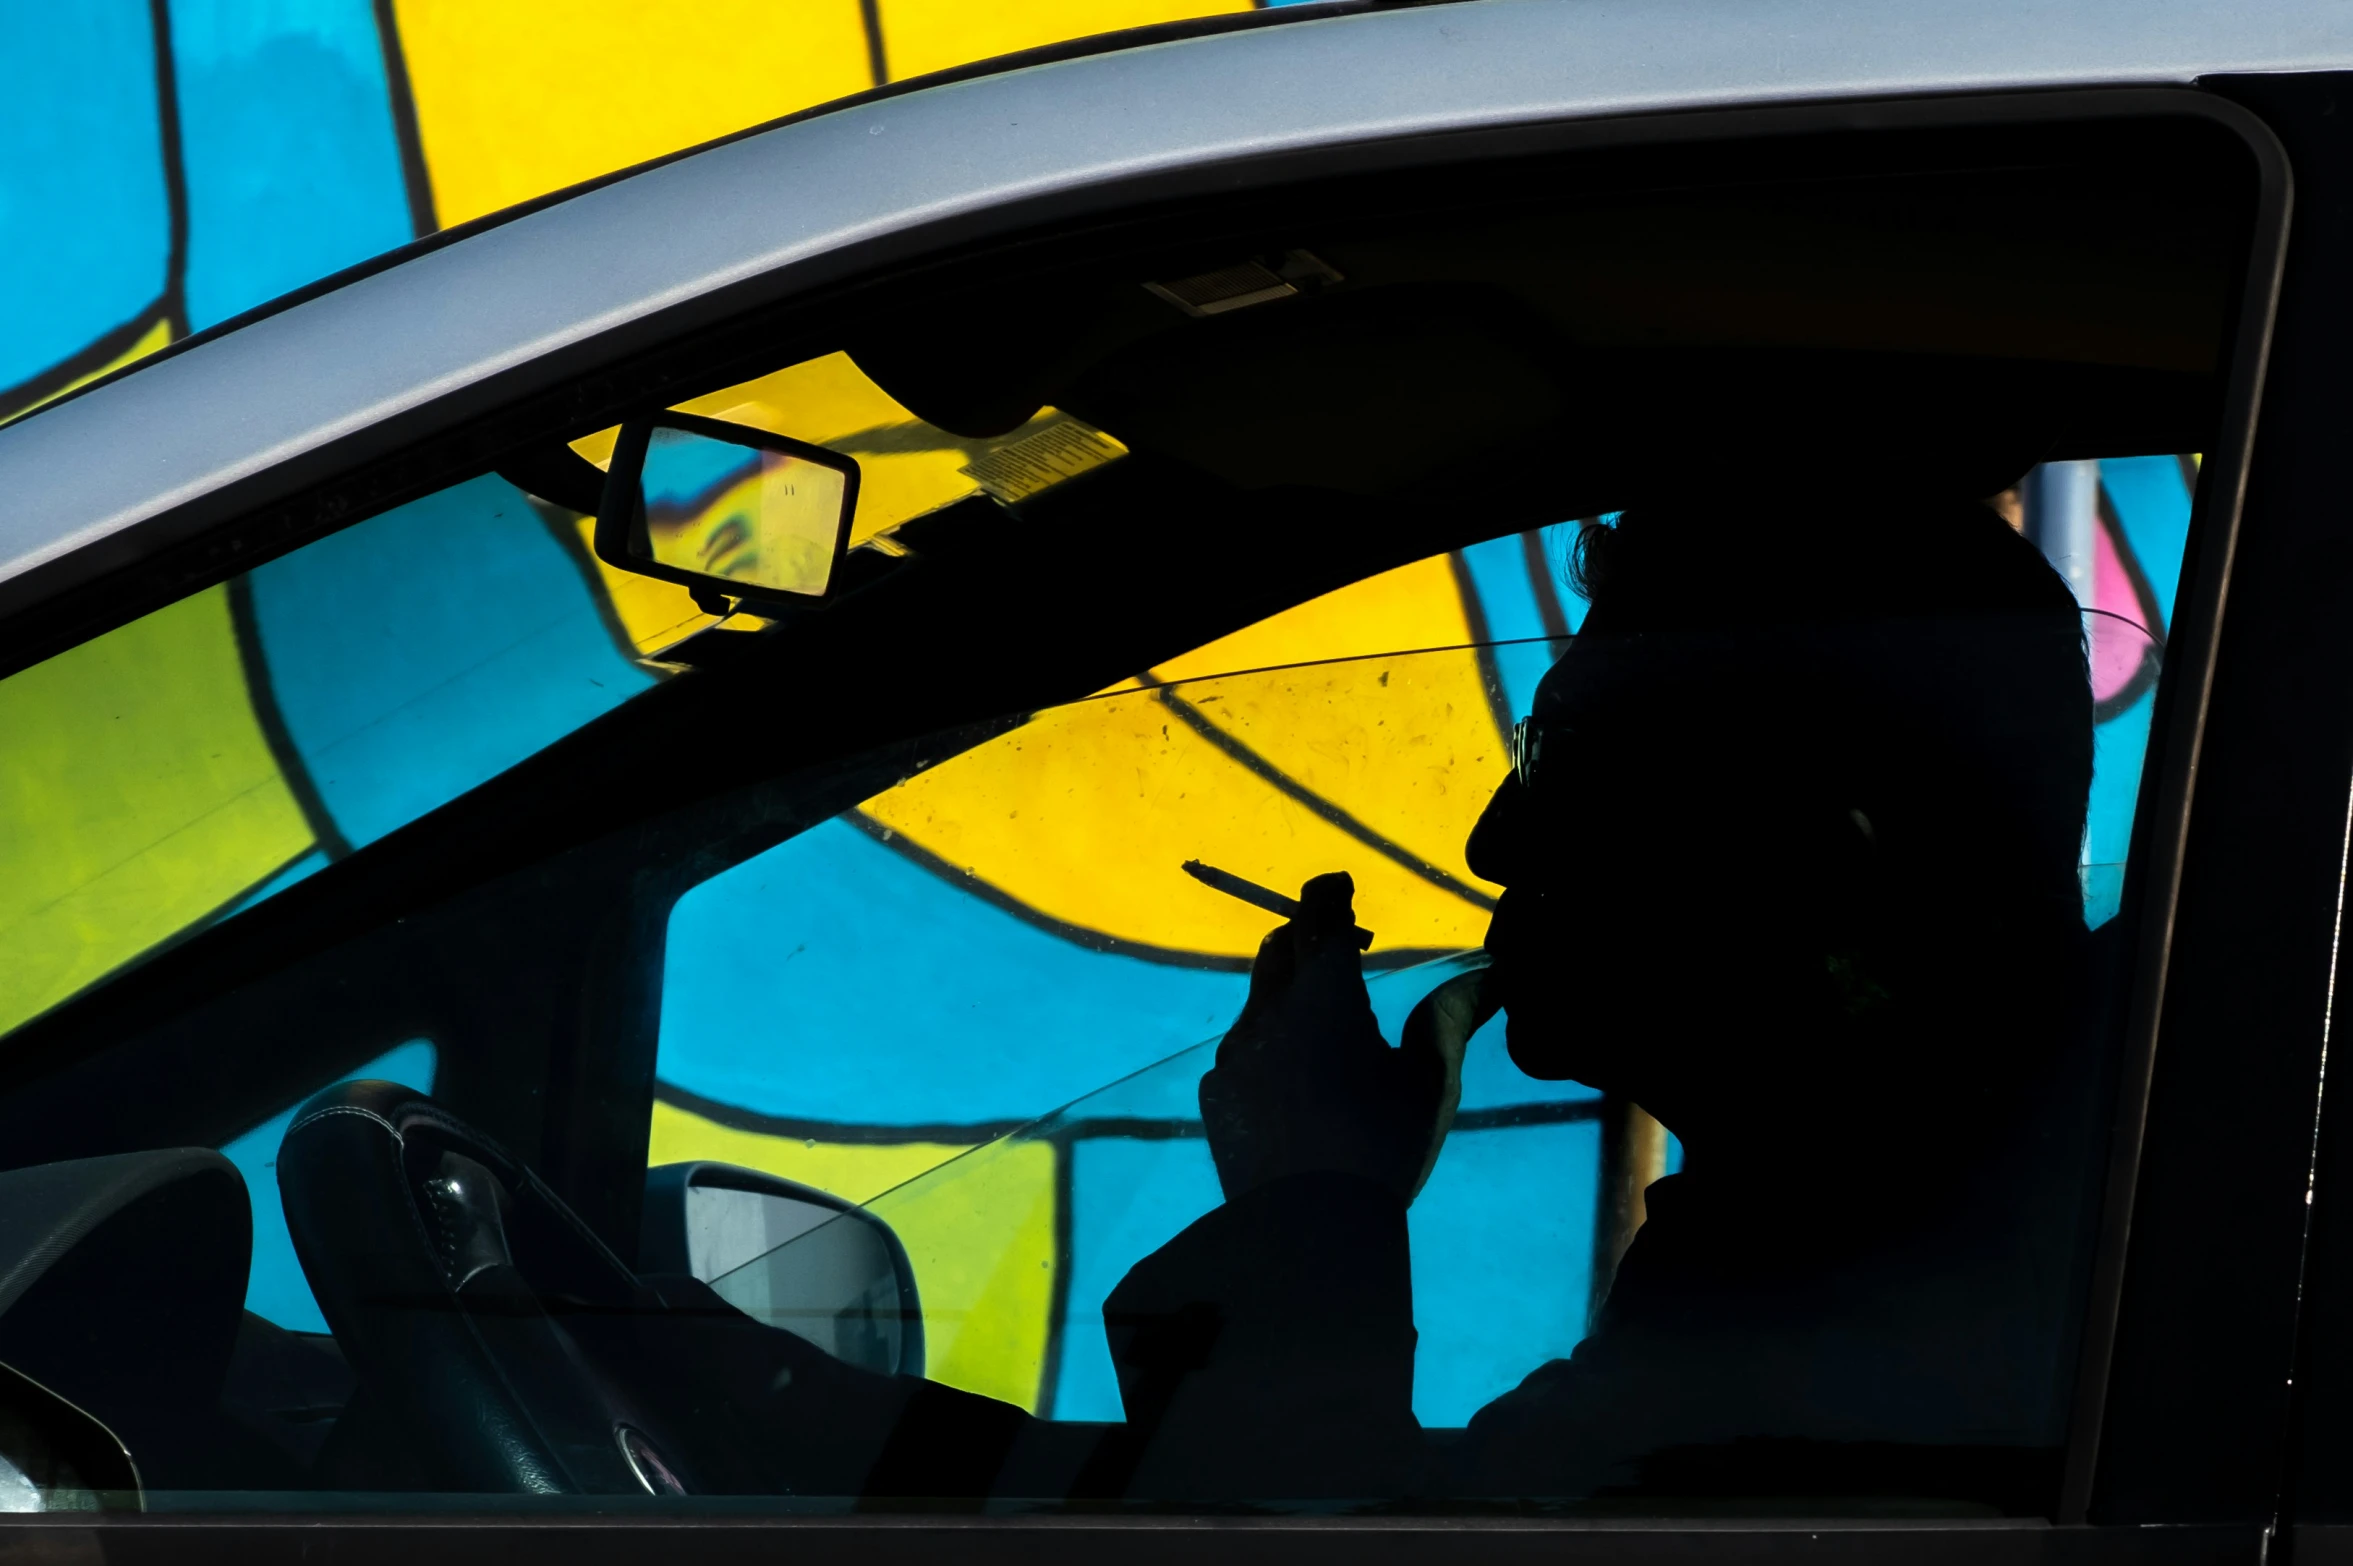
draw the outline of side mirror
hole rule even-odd
[[[795,1334],[849,1364],[886,1374],[922,1375],[924,1367],[922,1320],[915,1278],[903,1246],[887,1224],[861,1207],[825,1192],[756,1171],[714,1162],[661,1165],[647,1174],[639,1259],[641,1271],[694,1276],[753,1319]]]
[[[141,1509],[141,1482],[129,1455],[118,1438],[98,1419],[8,1366],[0,1365],[0,1513],[18,1514]]]
[[[622,426],[610,463],[594,536],[595,554],[615,568],[686,585],[708,610],[720,597],[805,605],[826,598],[844,557],[859,484],[858,463],[837,453],[754,428],[696,416],[669,413]]]

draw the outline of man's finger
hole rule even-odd
[[[1265,934],[1251,966],[1249,990],[1236,1021],[1219,1042],[1215,1060],[1219,1066],[1230,1065],[1242,1053],[1262,1044],[1269,1013],[1276,1008],[1295,983],[1297,965],[1295,931],[1288,921]]]
[[[1343,944],[1352,954],[1357,950],[1354,934],[1353,879],[1344,871],[1315,876],[1303,884],[1300,896],[1300,912],[1295,921],[1299,931],[1298,944],[1302,957],[1311,957],[1333,943]]]
[[[1287,921],[1269,931],[1262,939],[1250,971],[1250,984],[1243,1015],[1247,1016],[1278,999],[1295,981],[1298,965],[1298,945],[1296,924]]]

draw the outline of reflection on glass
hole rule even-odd
[[[903,1354],[903,1341],[919,1345],[913,1299],[902,1300],[898,1271],[886,1232],[861,1215],[774,1194],[717,1187],[695,1187],[688,1192],[690,1246],[728,1256],[758,1253],[714,1280],[713,1290],[735,1307],[767,1325],[789,1331],[847,1363],[886,1374],[922,1372],[921,1353]]]
[[[652,433],[642,474],[647,512],[647,546],[656,565],[732,580],[774,592],[821,595],[828,585],[847,499],[847,474],[793,454],[744,446],[683,430],[657,427]]]
[[[2087,610],[2082,615],[2095,704],[2093,780],[2082,851],[2080,875],[2087,927],[2096,929],[2115,917],[2121,906],[2125,866],[2150,729],[2155,687],[2162,662],[2162,643],[2145,628],[2116,614]]]
[[[1167,1057],[886,1192],[856,1212],[818,1223],[712,1282],[716,1292],[749,1315],[794,1332],[852,1363],[876,1365],[877,1335],[898,1330],[884,1303],[897,1299],[877,1218],[899,1235],[922,1285],[919,1325],[930,1377],[1062,1418],[1120,1418],[1100,1313],[1103,1295],[1134,1265],[1220,1201],[1199,1116],[1198,1081],[1215,1061],[1214,1038]],[[1049,1282],[999,1216],[1036,1190],[1038,1164],[1068,1166],[1075,1152],[1128,1144],[1180,1151],[1183,1173],[1157,1158],[1090,1160],[1087,1196],[1095,1241],[1082,1269],[1097,1286],[1070,1294],[1060,1311],[1030,1319],[1005,1309],[1004,1295]],[[1485,953],[1472,950],[1371,977],[1367,986],[1383,1036],[1396,1044],[1411,1010],[1443,983],[1486,966]],[[1475,1127],[1591,1118],[1581,1089],[1566,1118],[1547,1104],[1473,1117]],[[871,1290],[853,1297],[849,1279],[871,1278]],[[1042,1380],[1049,1365],[1064,1388],[1061,1396]],[[1457,1062],[1474,1077],[1493,1063]]]
[[[1420,998],[1472,961],[1487,918],[1458,847],[1506,762],[1480,675],[1496,648],[1455,647],[1212,675],[1113,691],[939,743],[944,759],[689,898],[672,957],[726,972],[727,987],[677,965],[667,995],[704,994],[709,1020],[690,1036],[683,1008],[664,1017],[665,1073],[727,1092],[762,1069],[776,1041],[734,1019],[792,1014],[814,1035],[859,1037],[860,1051],[791,1056],[790,1102],[861,1149],[902,1123],[911,1142],[958,1115],[1005,1123],[1101,1077],[1132,1073],[869,1201],[902,1240],[921,1288],[927,1375],[1058,1420],[1119,1420],[1123,1413],[1100,1310],[1123,1274],[1221,1201],[1195,1098],[1214,1047],[1168,1051],[1223,1024],[1241,1000],[1237,971],[1272,918],[1189,883],[1177,866],[1195,854],[1277,887],[1338,865],[1356,877],[1358,918],[1376,933],[1369,992],[1389,1038]],[[1539,1364],[1572,1352],[1642,1211],[1633,1197],[1681,1161],[1675,1139],[1578,1083],[1533,1081],[1508,1060],[1500,1021],[1475,1036],[1462,1063],[1462,1112],[1410,1213],[1416,1326],[1414,1411],[1426,1426],[1457,1426]],[[2097,706],[2091,798],[2079,865],[2085,922],[2095,929],[2117,913],[2161,647],[2141,626],[2116,614],[2085,613],[2083,642]],[[1394,859],[1340,835],[1297,800],[1325,801],[1396,846]],[[803,1266],[798,1239],[762,1257],[770,1290]],[[825,1142],[777,1144],[781,1159],[835,1151]],[[721,1292],[748,1299],[749,1275]]]

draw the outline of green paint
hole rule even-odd
[[[269,749],[247,692],[225,588],[214,587],[0,682],[0,952],[0,1030],[12,1029],[210,915],[312,845],[309,828]]]

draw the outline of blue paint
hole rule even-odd
[[[1490,638],[1500,643],[1492,652],[1511,712],[1522,715],[1528,711],[1538,682],[1556,659],[1559,650],[1546,641],[1547,632],[1521,534],[1475,544],[1462,551]],[[1575,523],[1547,527],[1538,532],[1550,588],[1572,633],[1582,621],[1586,602],[1567,588],[1566,550],[1578,530]]]
[[[657,429],[651,433],[641,477],[646,504],[651,508],[687,503],[700,497],[723,479],[748,477],[759,470],[762,454],[759,450],[684,431]]]
[[[199,329],[414,238],[377,26],[369,0],[172,0],[171,14],[189,223],[186,298],[191,327]]]
[[[0,388],[12,386],[81,350],[109,330],[134,320],[164,294],[169,262],[169,199],[162,153],[153,29],[144,0],[71,0],[10,7],[0,56],[0,150],[0,296]]]
[[[1582,1338],[1589,1293],[1600,1156],[1600,1126],[1590,1121],[1452,1134],[1431,1176],[1409,1212],[1416,1328],[1414,1411],[1424,1426],[1461,1426],[1478,1409],[1548,1360],[1567,1356]]]
[[[2153,690],[2140,696],[2128,709],[2094,728],[2094,771],[2088,804],[2082,875],[2087,927],[2096,928],[2113,918],[2120,909],[2123,879],[2149,737],[2155,696]]]
[[[2163,639],[2174,621],[2176,591],[2182,567],[2193,497],[2184,482],[2179,459],[2171,455],[2101,459],[2100,478],[2129,546],[2147,576],[2164,623],[2146,628]]]
[[[1050,1417],[1059,1420],[1116,1421],[1125,1418],[1101,1316],[1103,1302],[1130,1268],[1223,1201],[1206,1141],[1199,1136],[1167,1139],[1085,1138],[1073,1145],[1071,1244],[1060,1368]]]
[[[463,483],[334,534],[250,574],[254,615],[280,713],[329,813],[354,846],[368,843],[479,785],[654,684],[654,677],[616,647],[578,564],[520,493],[494,476]]]
[[[1582,1337],[1590,1283],[1600,1144],[1596,1122],[1454,1133],[1409,1215],[1417,1329],[1415,1412],[1426,1425],[1457,1425],[1546,1360],[1567,1355]],[[1221,1197],[1205,1140],[1084,1138],[1073,1145],[1070,1272],[1060,1368],[1051,1417],[1060,1420],[1118,1420],[1124,1416],[1101,1319],[1102,1302],[1130,1268],[1218,1204]]]
[[[1574,1081],[1548,1081],[1531,1078],[1510,1060],[1505,1043],[1509,1016],[1499,1015],[1474,1034],[1466,1050],[1462,1069],[1460,1110],[1473,1111],[1536,1103],[1573,1103],[1598,1099],[1598,1091]]]
[[[276,1175],[276,1161],[286,1130],[303,1102],[334,1083],[327,1083],[220,1149],[242,1174],[252,1206],[253,1246],[245,1308],[291,1331],[324,1334],[328,1329],[294,1253]],[[427,1094],[432,1091],[437,1061],[435,1046],[417,1039],[385,1053],[335,1082],[367,1079],[392,1081]]]
[[[668,933],[657,1075],[688,1091],[767,1114],[861,1124],[968,1123],[1031,1118],[1223,1031],[1240,1007],[1246,976],[1097,953],[984,902],[839,821],[823,824],[696,887],[677,903]]]

